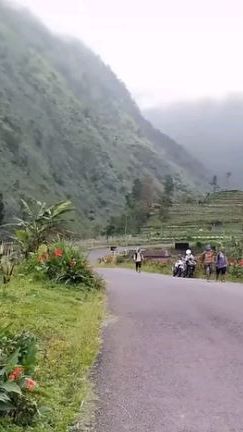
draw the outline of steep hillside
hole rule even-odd
[[[238,187],[243,188],[243,165],[242,161],[243,155],[243,95],[237,95],[220,102],[214,101],[205,101],[198,103],[188,103],[175,105],[168,108],[156,108],[149,110],[144,113],[147,118],[157,127],[169,134],[181,144],[204,164],[213,174],[217,174],[219,178],[219,182],[222,187]],[[227,172],[232,174],[227,176]]]
[[[149,175],[154,178],[156,187],[160,188],[165,175],[170,173],[176,176],[178,185],[183,183],[190,187],[200,187],[204,169],[172,140],[154,129],[142,116],[125,87],[102,61],[80,42],[58,38],[51,33],[26,11],[10,8],[0,1],[0,173],[1,191],[7,204],[7,215],[16,214],[18,197],[35,197],[49,201],[54,199],[71,198],[77,208],[85,226],[89,223],[103,222],[112,213],[117,213],[125,201],[124,197],[134,178]]]

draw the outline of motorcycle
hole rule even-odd
[[[194,276],[194,275],[196,268],[196,261],[193,259],[188,259],[190,260],[186,261],[185,265],[185,269],[184,276],[186,278],[193,278]]]
[[[175,264],[173,267],[173,277],[184,277],[185,267],[185,262],[181,259],[179,259]]]

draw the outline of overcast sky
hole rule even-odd
[[[56,31],[71,34],[81,39],[97,52],[125,83],[141,105],[146,106],[160,102],[165,104],[177,101],[207,97],[223,97],[229,93],[243,91],[243,57],[242,53],[243,31],[243,0],[18,0],[40,16],[47,25]]]

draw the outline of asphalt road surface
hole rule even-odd
[[[243,284],[224,284],[194,280],[177,279],[153,274],[137,274],[129,270],[115,269],[107,269],[101,271],[108,284],[110,316],[107,321],[104,331],[104,342],[97,373],[97,391],[99,399],[95,432],[243,432]]]

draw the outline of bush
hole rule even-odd
[[[230,265],[229,268],[229,273],[233,278],[242,279],[243,279],[243,267],[238,264],[233,264],[235,265]]]
[[[130,261],[128,256],[122,255],[117,255],[116,258],[116,264],[122,264],[126,262],[129,262]]]
[[[158,261],[153,261],[145,260],[144,264],[145,268],[149,271],[154,272],[165,274],[171,274],[171,270],[172,266],[168,261],[167,263]]]
[[[38,414],[38,409],[34,394],[37,384],[32,377],[35,372],[37,361],[37,341],[34,335],[27,332],[23,332],[13,336],[7,328],[2,328],[0,335],[0,417],[8,417],[12,419],[14,423],[23,426],[31,425]]]
[[[27,266],[25,266],[25,270],[36,273],[35,274],[53,281],[57,283],[63,283],[67,285],[81,285],[89,289],[96,288],[100,288],[100,281],[94,273],[89,265],[87,260],[80,253],[78,249],[70,245],[63,243],[58,243],[48,246],[50,247],[44,245],[40,247],[37,253],[33,255],[27,262]]]
[[[200,249],[201,250],[204,246],[202,242],[203,241],[197,240],[195,245],[197,249]]]
[[[114,264],[116,263],[116,259],[115,255],[107,255],[103,257],[99,260],[101,264],[103,262],[105,264]]]

